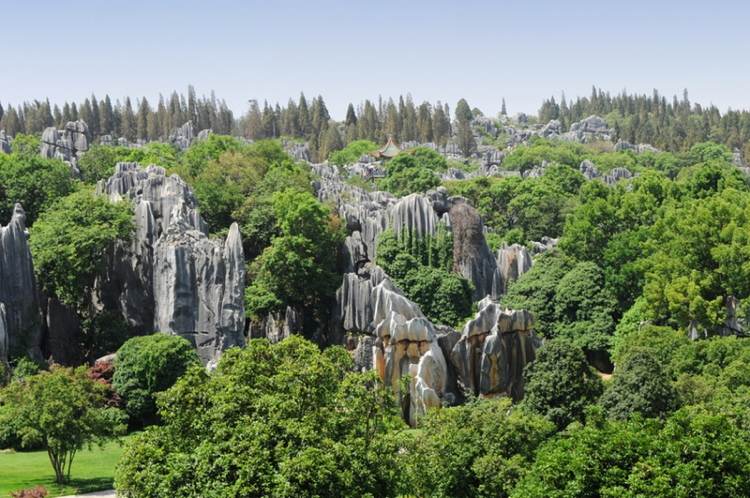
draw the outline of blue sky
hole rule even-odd
[[[506,97],[509,112],[536,112],[543,98],[563,92],[570,97],[589,94],[592,84],[615,93],[621,90],[650,93],[654,87],[670,96],[687,88],[692,100],[721,107],[747,108],[750,83],[750,1],[586,1],[390,1],[287,1],[193,0],[170,1],[0,0],[0,103],[48,97],[53,101],[80,100],[89,94],[154,98],[192,83],[200,95],[213,89],[237,112],[244,112],[248,98],[282,102],[304,90],[308,96],[322,94],[334,117],[343,117],[347,102],[411,92],[416,102],[442,100],[454,105],[461,96],[490,114],[499,111],[501,97]]]

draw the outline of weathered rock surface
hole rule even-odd
[[[45,298],[43,305],[43,311],[45,319],[44,325],[44,350],[54,362],[62,365],[75,366],[79,365],[85,360],[81,345],[81,323],[75,312],[61,303],[55,297]]]
[[[5,318],[8,352],[27,351],[33,358],[41,359],[41,335],[40,312],[37,291],[25,222],[25,213],[20,204],[16,204],[10,221],[6,227],[0,226],[0,301],[5,307]]]
[[[274,343],[278,342],[294,334],[298,334],[302,333],[303,324],[302,321],[302,312],[288,305],[283,313],[272,313],[266,316],[259,322],[251,322],[249,328],[249,339],[258,338],[265,338]]]
[[[599,179],[609,186],[614,185],[621,180],[626,180],[632,178],[633,174],[627,169],[623,167],[617,167],[612,169],[609,173],[602,175],[600,173],[593,162],[587,159],[582,161],[579,167],[579,171],[589,180]]]
[[[81,120],[66,123],[62,130],[58,130],[53,127],[49,127],[44,130],[42,135],[40,152],[43,157],[52,158],[58,158],[68,163],[73,173],[78,175],[77,161],[80,154],[87,151],[89,147],[90,136],[87,124]]]
[[[119,163],[112,177],[98,184],[97,191],[115,201],[127,199],[134,203],[136,233],[128,246],[118,245],[110,258],[109,269],[101,285],[102,302],[118,309],[131,326],[146,332],[158,331],[187,337],[196,347],[199,355],[205,363],[216,359],[225,348],[244,344],[244,258],[238,226],[233,224],[224,242],[208,238],[206,224],[199,215],[194,195],[185,182],[175,175],[167,176],[163,168],[151,166],[144,169],[133,163]]]
[[[478,300],[488,295],[497,296],[502,287],[496,261],[484,238],[484,227],[478,212],[466,202],[455,202],[449,212],[450,223],[453,236],[453,270],[461,275],[472,283],[474,287],[474,299]]]
[[[526,247],[519,244],[511,244],[513,245],[503,247],[497,251],[497,267],[499,274],[499,288],[496,292],[500,295],[506,293],[510,283],[516,280],[531,268],[532,264],[532,258],[530,253]]]
[[[450,358],[458,374],[459,383],[467,393],[477,396],[489,397],[506,394],[516,400],[523,398],[523,370],[526,364],[534,360],[537,340],[533,333],[534,319],[528,311],[503,310],[496,301],[485,299],[479,303],[479,310],[474,319],[467,322],[460,338],[453,349]]]
[[[192,228],[183,216],[187,212],[178,208],[172,213],[172,220],[166,232],[156,243],[154,254],[154,285],[155,329],[187,338],[194,344],[201,359],[205,363],[216,359],[222,351],[230,347],[244,345],[244,260],[241,240],[237,224],[232,224],[225,242],[221,243]]]
[[[5,304],[0,302],[0,384],[4,381],[3,377],[6,373],[8,364],[9,344],[9,338]]]
[[[4,153],[9,154],[12,152],[11,143],[11,137],[7,136],[5,130],[0,130],[0,153]]]

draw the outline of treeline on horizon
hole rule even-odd
[[[324,159],[329,152],[360,138],[382,143],[389,135],[399,142],[432,142],[443,146],[452,135],[451,109],[447,103],[415,103],[410,95],[387,99],[367,100],[357,105],[349,104],[343,121],[333,121],[322,96],[309,99],[301,92],[299,99],[290,99],[285,106],[250,100],[248,110],[237,118],[224,100],[217,99],[213,93],[208,97],[198,97],[193,87],[189,85],[187,95],[173,91],[167,100],[162,95],[154,106],[146,98],[111,101],[109,94],[99,101],[94,95],[79,103],[51,104],[48,99],[30,101],[16,106],[0,103],[0,128],[13,137],[18,133],[39,134],[48,126],[62,127],[66,122],[82,119],[87,123],[93,139],[106,135],[137,141],[165,140],[173,129],[191,120],[196,130],[211,129],[218,134],[232,134],[251,139],[289,137],[307,141],[311,149]],[[675,95],[671,100],[655,91],[650,95],[621,93],[614,96],[594,87],[590,96],[568,101],[563,94],[559,102],[554,97],[544,100],[533,122],[543,124],[553,119],[560,120],[563,130],[568,130],[571,124],[593,114],[605,117],[614,130],[614,139],[637,143],[647,143],[669,151],[685,151],[695,144],[710,140],[741,151],[744,157],[750,157],[750,112],[746,110],[729,110],[723,114],[715,105],[707,106],[690,102],[686,90],[680,100]],[[483,115],[479,109],[473,108],[474,117]],[[499,115],[506,115],[504,99]]]

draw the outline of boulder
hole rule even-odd
[[[42,360],[41,347],[41,317],[37,290],[25,221],[25,213],[20,204],[16,204],[10,221],[6,227],[0,226],[0,303],[4,303],[8,354],[26,351],[33,359]]]

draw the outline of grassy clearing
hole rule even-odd
[[[97,447],[79,452],[75,457],[71,472],[71,482],[66,485],[59,485],[54,483],[54,472],[49,461],[46,451],[22,452],[0,452],[0,497],[5,498],[9,496],[11,491],[33,487],[39,485],[46,487],[52,497],[73,494],[89,492],[112,488],[115,466],[122,452],[122,445],[117,442],[110,442],[101,449]]]

